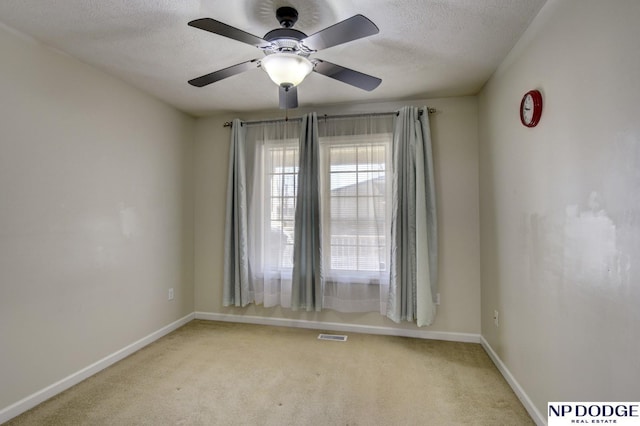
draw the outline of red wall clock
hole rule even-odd
[[[536,90],[531,90],[523,96],[520,107],[520,118],[523,125],[529,127],[535,127],[539,122],[542,112],[543,103],[540,91]]]

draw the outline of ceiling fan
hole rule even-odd
[[[279,87],[279,108],[294,108],[298,107],[297,87],[311,71],[315,72],[370,92],[381,84],[381,79],[310,56],[317,51],[376,34],[380,31],[375,24],[362,15],[356,15],[313,34],[309,36],[302,32],[292,28],[298,19],[298,11],[291,7],[279,7],[276,12],[276,17],[282,27],[270,31],[261,38],[211,18],[202,18],[191,21],[187,25],[252,45],[264,51],[265,57],[244,62],[189,80],[189,84],[199,88],[243,72],[259,67],[266,71],[269,76]]]

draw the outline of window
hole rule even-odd
[[[388,244],[389,238],[389,230],[390,186],[387,182],[387,174],[391,141],[390,135],[378,134],[377,135],[357,136],[325,137],[320,139],[321,147],[322,192],[321,199],[323,215],[324,236],[323,243],[324,267],[326,277],[331,280],[346,275],[361,282],[370,280],[381,273],[388,272],[389,256]]]
[[[281,269],[291,269],[293,265],[294,224],[297,189],[298,165],[298,152],[297,141],[275,144],[268,144],[266,148],[265,163],[266,178],[265,182],[266,186],[265,209],[268,213],[265,218],[269,221],[264,228],[270,231],[266,239],[268,246],[266,253],[270,258],[269,265]]]
[[[321,138],[321,195],[323,226],[323,251],[325,272],[328,278],[348,275],[353,278],[359,277],[367,281],[374,275],[388,271],[389,257],[388,249],[389,231],[390,186],[387,182],[387,173],[389,169],[391,138],[390,134],[332,137]],[[268,144],[264,157],[264,168],[266,176],[265,207],[268,219],[268,255],[272,258],[271,265],[284,269],[291,269],[293,264],[294,221],[297,189],[298,147],[293,143]]]

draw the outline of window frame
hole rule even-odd
[[[392,199],[392,133],[374,133],[337,136],[320,136],[319,141],[319,173],[321,206],[320,215],[322,228],[323,266],[324,277],[327,282],[345,282],[367,284],[378,284],[385,279],[380,276],[389,272]],[[384,145],[385,206],[384,215],[384,269],[373,270],[351,269],[331,269],[331,241],[331,195],[330,180],[331,176],[330,151],[332,147],[359,146],[375,146]],[[288,139],[268,139],[261,142],[262,156],[262,173],[265,177],[262,208],[264,212],[262,241],[266,248],[269,241],[273,214],[271,201],[275,198],[286,199],[297,199],[299,164],[299,139],[286,138]],[[294,201],[293,229],[287,237],[291,240],[284,244],[276,270],[290,274],[293,267],[293,249],[295,230],[295,207],[298,201]],[[295,175],[293,195],[273,196],[272,191],[272,178],[277,175]],[[296,152],[292,173],[286,171],[276,172],[272,155],[273,150],[285,152],[290,149]],[[282,167],[286,169],[286,163],[282,159]],[[281,216],[279,220],[281,224],[284,220]],[[367,199],[371,197],[361,197]]]
[[[286,139],[266,140],[262,143],[263,157],[264,194],[262,202],[263,204],[262,208],[264,212],[263,225],[263,245],[267,245],[270,241],[270,233],[273,232],[272,223],[277,220],[281,225],[280,230],[284,236],[286,234],[288,241],[284,245],[284,250],[280,250],[279,260],[277,270],[282,271],[291,272],[293,268],[293,252],[295,225],[295,210],[297,202],[299,166],[299,139]],[[293,199],[293,216],[291,220],[293,226],[288,235],[285,230],[283,212],[280,212],[280,219],[273,219],[273,200],[277,198],[281,200],[280,210],[284,209],[284,200]],[[272,192],[273,186],[272,178],[275,176],[283,176],[283,186],[286,185],[284,182],[286,175],[293,176],[293,195],[286,195],[274,196]],[[294,151],[293,172],[288,172],[284,171],[280,173],[276,172],[274,164],[272,154],[274,150],[282,151],[282,168],[287,169],[285,157],[288,150]],[[264,255],[269,254],[267,250],[263,250]]]
[[[358,283],[379,284],[381,274],[389,274],[391,227],[392,197],[392,133],[375,133],[371,134],[361,134],[337,136],[323,136],[319,138],[320,161],[319,168],[321,174],[320,178],[321,204],[321,223],[323,227],[332,225],[331,208],[332,199],[330,183],[331,176],[330,151],[332,147],[361,146],[369,146],[382,145],[385,149],[384,154],[385,198],[384,227],[384,269],[373,270],[351,269],[332,269],[332,254],[331,233],[330,229],[324,229],[322,233],[323,261],[323,270],[326,281],[349,281]],[[359,204],[360,197],[356,196],[356,205]],[[363,247],[357,243],[356,248]],[[358,163],[356,159],[356,171]],[[361,197],[367,199],[372,197]],[[356,181],[356,186],[360,183]]]

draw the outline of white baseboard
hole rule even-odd
[[[195,318],[205,320],[253,324],[324,330],[340,332],[349,332],[396,336],[471,343],[480,343],[480,335],[476,334],[407,329],[388,327],[314,321],[305,320],[241,315],[203,312],[195,312]]]
[[[481,338],[481,344],[512,389],[534,421],[539,426],[546,426],[547,422],[546,418],[535,406],[524,390],[517,381],[490,345],[482,335]]]
[[[1,424],[23,413],[50,398],[106,368],[128,356],[187,323],[195,318],[195,314],[191,313],[123,348],[84,368],[41,390],[11,405],[0,410],[0,424]]]

